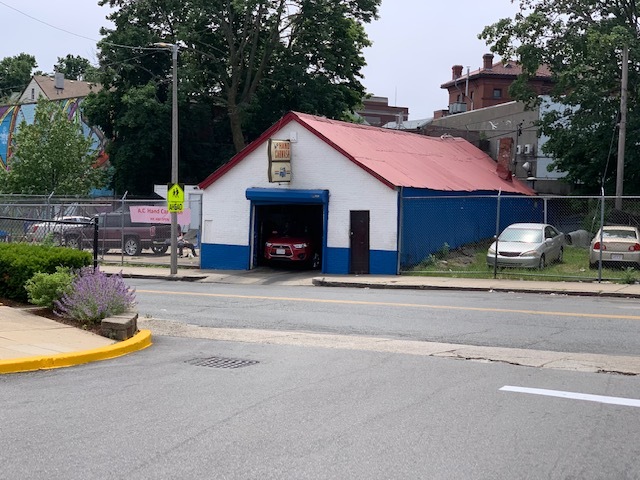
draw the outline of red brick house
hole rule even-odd
[[[508,92],[510,86],[522,71],[522,67],[514,61],[503,60],[497,63],[493,63],[494,54],[488,53],[483,56],[483,67],[474,71],[463,74],[463,65],[456,65],[452,66],[452,80],[441,85],[441,88],[448,90],[449,96],[448,109],[434,112],[434,117],[439,118],[443,116],[489,107],[513,101]],[[547,66],[541,66],[536,73],[535,77],[531,79],[530,84],[538,95],[547,94],[551,89],[553,83],[551,73]]]

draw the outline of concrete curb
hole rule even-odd
[[[62,368],[92,362],[110,359],[125,355],[129,353],[145,349],[152,344],[150,330],[141,330],[130,339],[107,346],[78,352],[71,352],[45,356],[36,356],[0,361],[0,374],[24,372],[47,369]]]
[[[397,283],[382,283],[362,281],[355,282],[345,281],[326,280],[322,278],[315,278],[311,280],[314,286],[333,287],[344,287],[378,289],[430,290],[471,291],[519,292],[528,293],[551,294],[559,294],[575,296],[607,297],[624,298],[640,298],[640,294],[619,291],[615,292],[600,290],[589,291],[585,290],[576,290],[557,288],[538,288],[522,287],[521,285],[504,287],[496,286],[471,286],[449,285],[418,284],[412,283],[403,284]]]

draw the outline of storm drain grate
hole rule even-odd
[[[228,369],[239,368],[260,363],[254,360],[239,359],[222,357],[209,357],[207,358],[197,358],[186,361],[186,363],[196,366],[201,366],[215,368],[230,368]]]

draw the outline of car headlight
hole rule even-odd
[[[493,248],[493,246],[488,249],[488,255],[492,255],[495,256],[496,251],[494,246]]]
[[[307,248],[306,247],[308,246],[307,243],[301,243],[297,244],[294,244],[293,247],[297,249]]]
[[[272,245],[272,243],[270,242],[266,242],[265,245],[267,247],[271,247]]]
[[[531,251],[527,251],[520,254],[520,256],[536,256],[538,252],[535,250],[529,250]]]

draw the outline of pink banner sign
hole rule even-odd
[[[130,214],[132,222],[142,223],[169,224],[171,223],[171,215],[166,206],[130,206]],[[177,220],[179,225],[189,225],[191,221],[190,208],[185,208],[183,211],[178,213]]]

